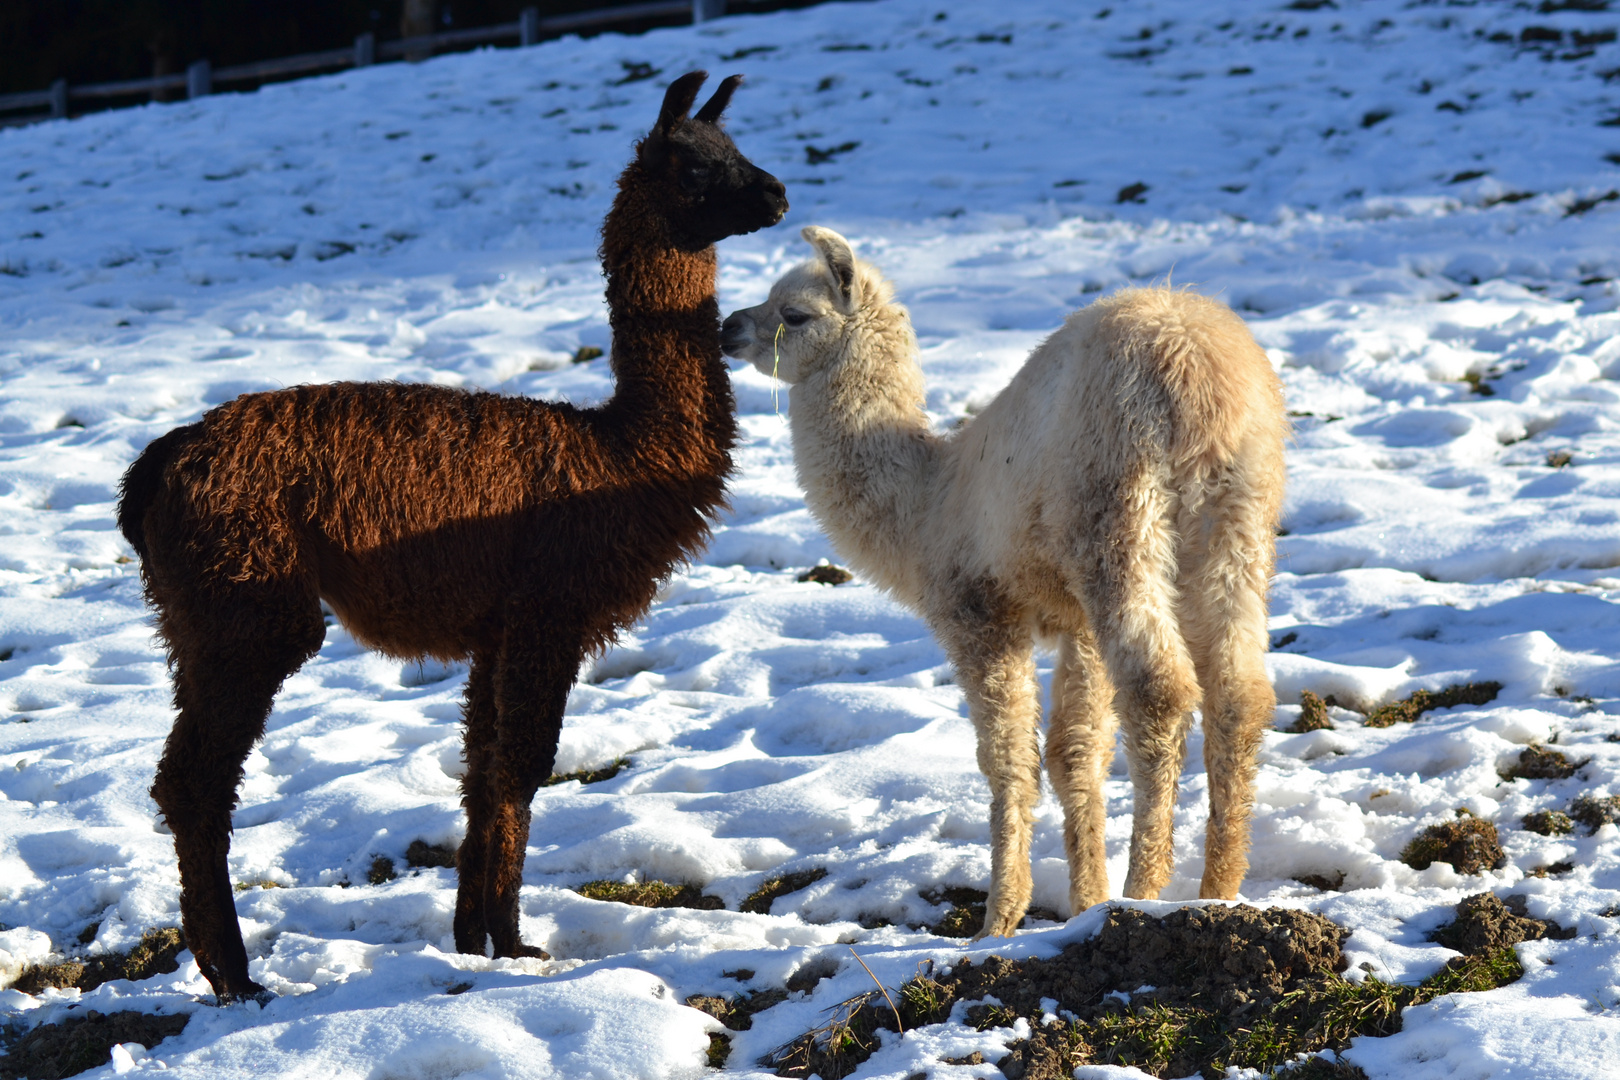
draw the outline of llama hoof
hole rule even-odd
[[[236,1004],[251,1001],[262,1007],[266,1006],[278,996],[257,983],[250,982],[246,989],[231,991],[216,992],[216,1004],[221,1007],[227,1007]]]

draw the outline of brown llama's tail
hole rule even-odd
[[[149,444],[125,473],[121,481],[116,524],[143,562],[147,557],[144,532],[145,513],[162,486],[164,471],[177,452],[201,433],[202,424],[196,423],[171,430]]]

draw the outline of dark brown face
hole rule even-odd
[[[639,154],[643,167],[665,180],[670,218],[683,245],[697,251],[729,236],[746,234],[778,223],[789,209],[783,183],[742,156],[719,123],[720,116],[742,76],[733,76],[723,81],[714,96],[694,117],[686,115],[706,74],[694,71],[671,84],[658,123],[640,145]]]

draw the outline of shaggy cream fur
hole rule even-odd
[[[1189,292],[1150,288],[1120,292],[1071,315],[982,413],[946,437],[929,430],[916,342],[907,314],[878,270],[856,259],[843,236],[814,226],[802,231],[819,256],[782,277],[763,305],[731,314],[722,334],[726,352],[792,384],[789,411],[798,474],[810,508],[845,560],[927,620],[955,665],[978,733],[978,759],[992,792],[992,875],[984,935],[1009,935],[1023,918],[1030,896],[1029,842],[1040,783],[1039,704],[1033,654],[1035,638],[1057,638],[1059,650],[1044,758],[1063,809],[1074,912],[1107,899],[1104,780],[1120,725],[1136,799],[1126,896],[1155,898],[1170,874],[1172,816],[1193,708],[1202,706],[1210,806],[1201,897],[1233,898],[1245,875],[1257,751],[1275,706],[1266,670],[1266,595],[1284,479],[1283,442],[1287,430],[1280,383],[1242,321],[1221,303]]]

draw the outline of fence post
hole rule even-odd
[[[60,119],[68,117],[68,85],[66,79],[60,78],[53,82],[50,88],[50,101],[51,115],[53,119]]]
[[[371,32],[366,32],[357,36],[354,41],[353,52],[353,65],[358,68],[372,65],[375,61],[375,34]]]
[[[722,17],[725,13],[726,0],[692,0],[692,19],[694,23],[700,23]]]
[[[187,70],[187,92],[189,98],[194,99],[211,95],[212,75],[210,60],[204,59],[192,63]]]
[[[520,13],[519,23],[520,33],[520,45],[525,47],[537,44],[539,39],[539,25],[540,17],[538,7],[525,7]]]

